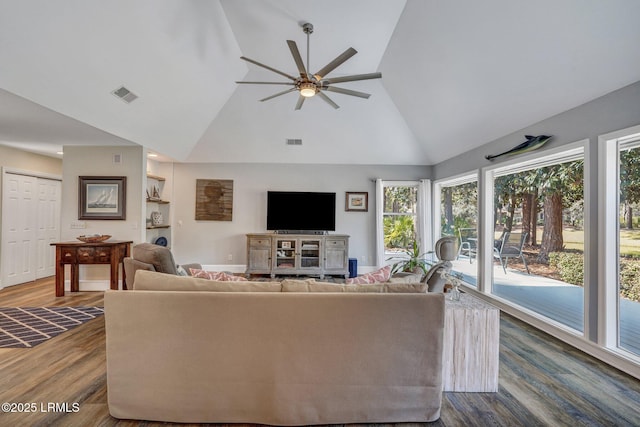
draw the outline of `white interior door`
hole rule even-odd
[[[2,230],[2,269],[3,273],[2,282],[3,286],[9,286],[29,281],[36,280],[36,264],[35,260],[36,250],[36,228],[37,178],[29,176],[10,174],[4,174],[3,179]]]
[[[0,266],[2,287],[10,286],[35,280],[39,278],[55,275],[55,251],[49,244],[59,239],[60,233],[61,182],[17,173],[3,173],[2,208],[2,237]]]
[[[37,233],[36,279],[55,275],[55,248],[49,244],[60,240],[61,181],[39,178],[37,181],[38,190]]]

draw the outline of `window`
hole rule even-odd
[[[630,354],[636,357],[640,356],[640,341],[637,330],[639,323],[637,319],[640,312],[640,205],[640,126],[630,129],[614,133],[612,137],[601,137],[601,163],[600,168],[604,184],[603,200],[600,204],[603,210],[604,223],[601,229],[600,236],[604,243],[599,255],[604,261],[604,304],[604,336],[601,340],[607,347]]]
[[[485,243],[485,254],[492,277],[492,293],[498,296],[578,332],[584,332],[584,251],[585,247],[584,208],[584,145],[561,153],[493,169],[493,215],[487,215],[493,222],[486,225],[486,235],[490,241]]]
[[[430,181],[426,180],[418,181],[386,181],[378,180],[376,193],[377,227],[378,265],[388,264],[390,258],[401,256],[413,247],[415,241],[421,253],[427,252],[427,248],[431,248],[432,244],[426,225],[426,213],[429,211],[422,206],[429,200],[428,194],[430,187]]]
[[[417,222],[417,186],[392,185],[394,186],[385,186],[383,190],[383,221],[385,252],[387,254],[395,254],[404,250],[409,249],[417,238],[416,226]]]
[[[436,238],[444,236],[454,236],[458,238],[459,250],[457,259],[453,261],[453,271],[462,274],[464,281],[473,286],[477,286],[477,262],[476,262],[478,234],[478,186],[477,173],[436,183],[434,192],[438,210],[436,217],[437,223],[435,227],[439,232]]]
[[[619,185],[618,191],[619,197],[618,210],[618,268],[617,299],[619,316],[618,335],[618,346],[637,355],[640,355],[640,339],[633,327],[631,319],[640,312],[640,149],[640,135],[633,135],[630,139],[619,141],[618,155]]]

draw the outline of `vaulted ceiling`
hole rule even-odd
[[[181,162],[246,162],[427,165],[437,163],[640,80],[640,58],[638,54],[640,3],[636,0],[538,0],[531,2],[507,0],[326,0],[321,3],[302,0],[0,0],[0,143],[51,155],[66,145],[140,145]],[[343,87],[372,94],[368,100],[329,92],[340,108],[336,110],[317,97],[308,99],[300,111],[294,110],[298,94],[291,93],[263,102],[258,101],[287,87],[264,85],[236,85],[237,80],[287,81],[283,77],[239,59],[242,55],[296,76],[296,67],[285,41],[294,39],[306,61],[307,41],[300,25],[310,21],[315,29],[310,38],[310,69],[315,72],[351,46],[359,52],[331,73],[330,77],[381,71],[382,79],[339,84]],[[128,105],[110,93],[123,85],[140,97]],[[287,138],[302,138],[302,146],[286,146]]]

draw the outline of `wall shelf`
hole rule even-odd
[[[165,185],[167,181],[165,177],[153,174],[147,174],[147,187],[146,208],[146,236],[145,240],[150,243],[155,243],[157,239],[162,238],[170,240],[171,235],[170,230],[170,201],[166,200],[167,196],[165,192]],[[162,219],[160,224],[152,224],[152,218],[155,212],[159,213]]]
[[[170,225],[151,225],[146,227],[147,230],[156,229],[165,229],[170,227]]]

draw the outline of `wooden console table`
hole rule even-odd
[[[500,314],[499,309],[482,300],[463,292],[459,301],[451,301],[448,294],[445,294],[445,313],[443,347],[443,390],[451,392],[498,392]]]
[[[64,296],[64,265],[68,263],[71,267],[71,292],[79,292],[79,264],[110,264],[110,289],[118,290],[118,275],[119,266],[123,261],[124,258],[130,256],[130,246],[133,241],[109,240],[103,242],[91,243],[79,242],[81,241],[51,243],[51,246],[56,246],[56,276],[55,281],[56,291],[56,297]],[[123,288],[126,289],[124,268],[123,266],[122,277]]]

